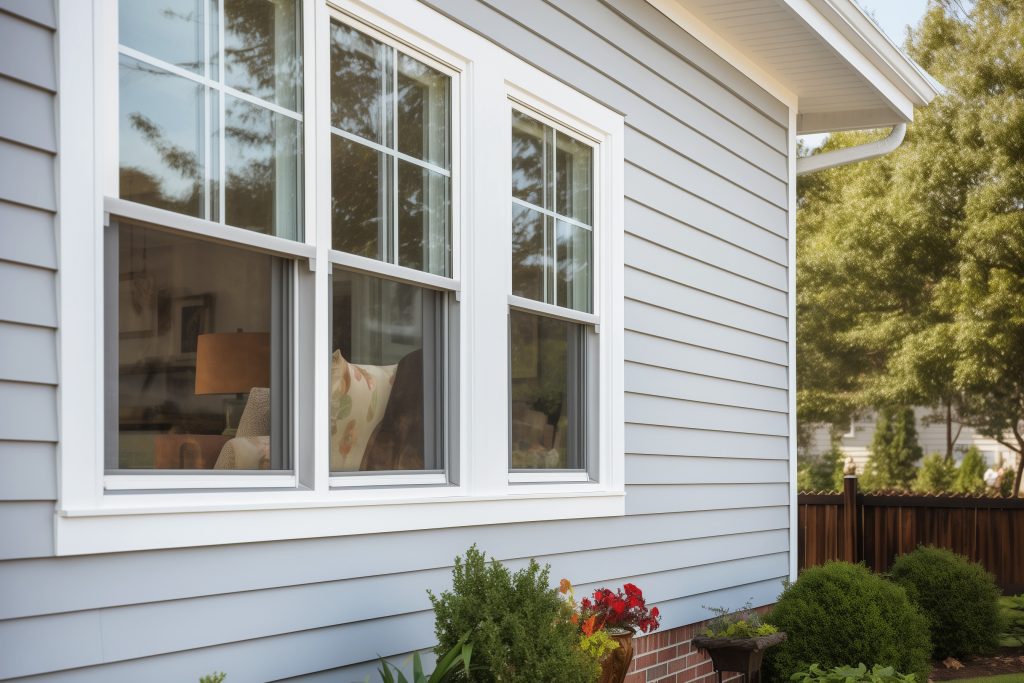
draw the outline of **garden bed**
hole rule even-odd
[[[997,675],[1018,673],[1024,675],[1024,647],[1002,647],[995,655],[974,657],[962,661],[963,668],[948,668],[941,662],[937,662],[930,677],[932,681],[946,681],[988,677]]]

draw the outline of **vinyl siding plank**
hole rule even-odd
[[[0,381],[0,439],[9,440],[40,441],[56,442],[57,438],[56,403],[56,388],[52,386],[24,383]]]
[[[681,156],[680,152],[667,147],[660,142],[628,126],[625,132],[626,157],[629,161],[674,185],[701,197],[714,204],[777,233],[785,234],[788,196],[785,184],[779,183],[769,197],[764,197],[751,189],[739,186],[705,169]]]
[[[56,500],[56,449],[54,444],[34,442],[0,441],[0,501]]]
[[[788,460],[788,438],[715,431],[703,429],[685,429],[653,425],[625,424],[626,452],[662,455],[688,455],[706,457],[739,457]]]
[[[56,270],[56,234],[53,212],[41,210],[0,201],[0,260],[4,260]]]
[[[53,271],[4,261],[0,261],[0,292],[18,292],[18,296],[0,296],[0,321],[55,328],[57,323],[56,308],[56,285]]]
[[[612,15],[612,20],[599,27],[593,24],[599,20],[601,7],[596,3],[582,3],[573,8],[572,17],[542,0],[481,0],[521,24],[540,31],[549,42],[564,49],[577,59],[592,66],[608,78],[626,87],[657,106],[670,112],[687,111],[687,123],[712,139],[722,138],[722,145],[734,151],[743,149],[760,165],[769,166],[785,155],[785,135],[780,135],[780,128],[776,125],[763,136],[751,132],[719,112],[748,109],[746,105],[736,102],[717,110],[674,84],[621,46],[629,45],[629,26]]]
[[[53,153],[56,153],[56,132],[54,103],[52,94],[0,76],[0,102],[4,102],[4,116],[0,118],[0,138]]]
[[[0,380],[53,384],[57,383],[56,358],[56,335],[53,329],[0,322],[0,349],[4,349],[0,356]]]
[[[788,416],[784,413],[748,409],[639,394],[627,393],[625,399],[625,421],[635,424],[644,424],[725,431],[776,436],[788,436]]]
[[[787,242],[784,237],[755,225],[723,210],[677,187],[639,167],[627,162],[624,171],[626,199],[634,201],[716,237],[785,266],[788,258]]]
[[[784,342],[698,319],[639,301],[627,299],[625,307],[625,328],[632,331],[763,361],[784,365],[787,360],[787,348]]]
[[[636,202],[626,200],[625,205],[625,232],[653,242],[725,271],[734,273],[774,288],[784,290],[788,289],[787,269],[784,265],[725,240],[721,236],[706,232]]]
[[[774,388],[786,389],[788,385],[788,375],[786,367],[694,346],[626,330],[624,360],[660,366],[680,371]]]
[[[53,31],[13,15],[0,12],[0,35],[4,36],[0,43],[0,74],[52,91],[56,91],[56,73]]]
[[[626,515],[641,515],[732,508],[754,508],[787,505],[789,501],[789,484],[778,483],[760,484],[703,484],[690,486],[670,485],[627,485]]]
[[[638,362],[626,362],[625,391],[635,393],[704,402],[714,404],[780,412],[785,414],[788,410],[788,391],[746,384],[658,367]]]
[[[654,7],[643,0],[600,0],[610,7],[680,58],[686,60],[763,113],[768,118],[783,125],[788,121],[788,107],[725,61],[720,56],[669,19]]]
[[[674,149],[685,149],[690,158],[721,175],[743,182],[749,175],[766,173],[778,179],[786,179],[788,170],[785,156],[772,152],[778,159],[766,169],[749,160],[743,149],[731,151],[712,138],[697,131],[681,118],[690,112],[668,112],[659,108],[578,58],[573,52],[555,44],[534,32],[538,26],[532,22],[529,30],[490,7],[478,2],[467,3],[456,0],[427,0],[426,4],[471,27],[514,54],[612,108],[625,113],[633,124],[657,137],[666,139]],[[560,28],[551,28],[550,32],[556,36]]]
[[[777,483],[789,481],[788,462],[781,460],[741,459],[722,457],[698,457],[628,454],[626,461],[626,484],[682,484]]]
[[[689,316],[784,341],[788,339],[788,324],[785,316],[768,312],[716,296],[707,292],[641,271],[627,265],[625,270],[624,291],[627,298],[646,301],[651,304]]]
[[[45,501],[9,501],[0,503],[0,560],[42,557],[53,555],[53,503]]]
[[[52,211],[56,209],[54,162],[51,154],[42,151],[0,140],[0,199]]]
[[[98,663],[102,661],[102,632],[99,611],[88,611],[37,619],[0,622],[0,641],[3,645],[4,656],[0,658],[0,678],[23,676]]]
[[[56,10],[54,0],[0,0],[0,10],[6,11],[50,28],[56,28]]]
[[[605,3],[586,3],[578,10],[574,9],[573,17],[597,35],[605,38],[610,45],[618,49],[629,45],[623,52],[631,59],[630,63],[648,69],[714,111],[728,112],[734,123],[781,153],[786,153],[787,116],[768,115],[696,67],[688,60],[652,37],[628,18],[621,15]],[[547,0],[548,4],[558,7],[558,3]]]
[[[625,238],[625,263],[633,268],[736,302],[781,316],[786,316],[788,312],[787,295],[785,291],[769,287],[746,278],[705,264],[686,255],[666,248],[656,243],[627,234]]]
[[[446,567],[409,574],[396,574],[344,581],[303,585],[265,591],[251,591],[204,598],[163,602],[102,610],[101,624],[104,661],[119,661],[368,620],[378,619],[430,610],[427,589],[436,593],[450,588],[451,570]],[[631,547],[628,557],[623,557],[618,549],[537,557],[542,564],[550,564],[552,576],[572,576],[578,585],[589,586],[616,580],[621,575],[676,574],[683,569],[699,570],[699,565],[744,561],[749,557],[777,553],[788,548],[788,531],[780,529],[763,532]],[[32,618],[30,622],[49,620],[54,622],[53,632],[59,634],[65,615]],[[667,584],[662,591],[674,599],[686,583],[677,583],[672,594]],[[507,563],[511,571],[526,566],[527,559]],[[275,615],[272,620],[260,618],[267,613]],[[183,622],[192,624],[189,629],[181,629]],[[607,573],[614,565],[616,576]]]
[[[629,551],[617,550],[627,539],[630,546],[782,528],[788,526],[788,501],[779,508],[761,508],[756,515],[742,508],[660,515],[655,518],[624,517],[446,529],[271,543],[259,543],[0,563],[0,619],[6,619],[237,592],[445,568],[474,541],[491,555],[508,562],[523,558],[615,548],[614,553],[626,557]]]

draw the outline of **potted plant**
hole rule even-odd
[[[739,672],[744,674],[746,681],[761,681],[761,667],[765,650],[784,641],[787,635],[770,624],[763,623],[757,613],[752,610],[749,601],[741,610],[734,612],[724,608],[708,608],[717,615],[710,621],[702,635],[694,638],[692,642],[695,647],[706,650],[710,655],[715,670],[719,672]]]
[[[598,659],[601,665],[600,683],[622,683],[633,657],[633,638],[638,630],[643,633],[653,632],[661,625],[658,607],[648,608],[641,590],[630,582],[615,591],[605,588],[596,589],[591,598],[583,598],[577,607],[574,599],[571,582],[563,578],[559,591],[566,595],[573,612],[572,621],[579,626],[581,635],[581,648]]]

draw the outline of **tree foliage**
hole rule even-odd
[[[949,492],[952,488],[957,472],[954,463],[939,453],[932,453],[924,458],[914,480],[912,487],[914,492],[935,494]]]
[[[865,489],[908,489],[914,480],[918,461],[922,460],[923,452],[918,442],[914,411],[910,408],[897,408],[885,407],[880,412],[877,418],[875,431],[870,449],[871,455],[863,476],[863,484]]]
[[[937,0],[909,37],[906,47],[912,56],[945,86],[948,91],[918,113],[903,145],[891,155],[802,177],[798,189],[798,410],[801,421],[844,424],[856,410],[873,405],[937,405],[946,419],[970,426],[1019,454],[1024,450],[1024,83],[1024,4],[1014,0],[977,0],[966,12],[953,0]],[[832,134],[824,151],[879,138],[885,131]],[[1014,489],[1019,490],[1024,458],[1018,457]]]
[[[953,485],[953,490],[958,493],[971,494],[980,494],[985,492],[986,486],[984,480],[984,474],[986,469],[985,460],[977,447],[971,446],[958,467]]]

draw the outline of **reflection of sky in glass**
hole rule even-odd
[[[181,77],[175,76],[122,55],[120,73],[120,165],[122,169],[133,168],[140,170],[158,180],[164,195],[179,200],[185,200],[202,174],[201,139],[201,86]],[[183,174],[181,170],[170,168],[165,160],[168,150],[190,156],[198,165],[198,177]],[[156,134],[145,135],[139,128],[139,119],[154,126]]]
[[[123,0],[119,5],[119,39],[122,44],[183,68],[199,73],[203,72],[203,0]]]
[[[386,56],[390,54],[390,49],[383,44],[347,26],[332,21],[331,30],[331,101],[332,125],[346,131],[378,143],[384,143],[381,133],[382,121],[382,85],[386,88],[389,82],[384,79],[386,68]]]
[[[300,42],[295,1],[279,0],[275,2],[254,2],[247,0],[224,0],[225,85],[277,104],[294,111],[298,111],[299,83],[301,73]]]

